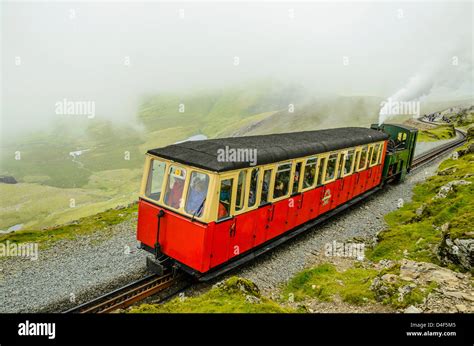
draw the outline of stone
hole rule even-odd
[[[425,206],[423,203],[421,206],[417,208],[415,212],[417,216],[421,216],[422,215],[424,210],[425,210]]]
[[[257,297],[252,295],[246,295],[245,299],[247,303],[248,302],[252,304],[257,304],[261,302],[260,298]]]
[[[455,306],[459,312],[467,312],[468,310],[466,306],[462,304],[459,304],[455,305]]]
[[[451,191],[453,191],[453,186],[466,185],[468,185],[472,183],[470,181],[462,180],[454,180],[442,186],[439,190],[437,194],[432,199],[434,200],[444,198],[446,198]]]
[[[381,279],[384,281],[390,283],[394,283],[398,280],[398,276],[393,274],[386,274],[381,277]]]
[[[404,310],[404,313],[422,313],[422,310],[412,305],[409,306],[409,307]]]

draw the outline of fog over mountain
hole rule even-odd
[[[296,4],[281,2],[277,3],[151,2],[86,3],[82,2],[41,3],[1,2],[2,132],[4,137],[34,130],[48,129],[55,122],[72,116],[57,111],[57,102],[68,101],[94,102],[95,111],[94,118],[134,124],[138,108],[144,96],[165,93],[187,93],[209,89],[218,89],[264,79],[283,85],[296,85],[312,98],[343,95],[363,95],[387,98],[394,95],[403,99],[444,100],[472,95],[472,2],[437,2],[337,3],[321,2]]]

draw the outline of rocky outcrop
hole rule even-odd
[[[16,179],[12,176],[0,176],[0,183],[11,184],[16,184],[18,183]]]
[[[439,199],[446,198],[450,192],[452,192],[455,188],[455,186],[464,185],[470,185],[471,183],[470,181],[462,180],[454,180],[442,186],[441,187],[438,192],[433,198],[433,200]]]
[[[474,239],[458,238],[453,240],[450,235],[449,231],[445,231],[447,232],[443,232],[443,238],[440,245],[438,249],[438,254],[439,258],[443,265],[455,264],[468,271],[472,270],[474,262]]]
[[[471,274],[458,273],[446,268],[441,267],[432,263],[418,262],[404,259],[397,262],[391,261],[388,263],[379,263],[376,267],[382,269],[392,269],[392,272],[381,275],[374,278],[370,288],[374,293],[377,300],[382,301],[389,299],[400,303],[401,311],[406,313],[429,312],[474,312],[474,291],[471,284]],[[414,292],[425,296],[418,304],[401,304]]]

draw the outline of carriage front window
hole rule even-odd
[[[205,205],[209,182],[209,178],[207,174],[198,172],[192,172],[191,174],[186,203],[185,210],[186,212],[195,216],[200,217],[204,209]]]
[[[145,193],[145,196],[157,201],[160,199],[166,165],[166,163],[156,159],[152,159],[151,162],[147,182]]]
[[[186,178],[186,170],[183,168],[175,166],[170,166],[169,173],[168,182],[166,186],[165,194],[164,199],[164,203],[170,207],[177,209],[179,209],[181,205],[184,186]]]

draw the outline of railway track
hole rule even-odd
[[[125,308],[133,304],[168,288],[175,283],[178,276],[173,276],[171,272],[162,276],[152,275],[142,278],[127,285],[107,293],[95,299],[68,310],[64,313],[108,313],[121,308]],[[459,138],[450,142],[435,148],[415,158],[412,163],[412,169],[418,168],[432,161],[448,151],[453,149],[465,143],[467,137],[465,133],[456,129]],[[190,284],[176,292],[169,294],[161,300],[166,300],[177,294],[180,291],[190,286]]]
[[[162,276],[152,275],[142,278],[127,285],[107,293],[95,299],[68,310],[64,313],[108,313],[121,308],[125,308],[152,295],[164,290],[174,284],[177,277],[172,275],[172,273],[167,273]],[[170,297],[176,294],[178,292],[175,292],[169,295]]]
[[[467,136],[463,131],[456,129],[459,138],[450,142],[437,147],[418,156],[414,158],[411,168],[413,170],[418,168],[436,159],[441,155],[446,153],[446,152],[462,145],[466,142]],[[434,124],[431,122],[423,121],[421,118],[419,121],[430,124]]]

